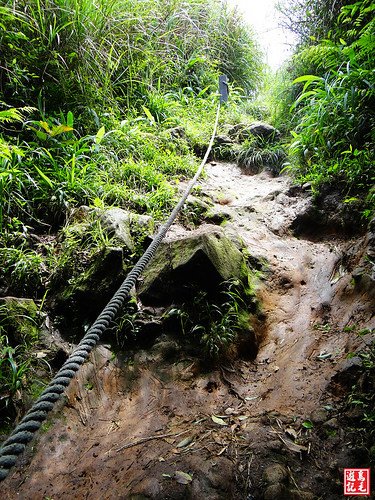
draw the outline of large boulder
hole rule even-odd
[[[120,208],[111,208],[98,213],[104,232],[112,239],[112,243],[127,247],[129,250],[134,251],[136,246],[136,240],[139,240],[151,235],[154,230],[154,222],[151,216],[141,215],[124,210]]]
[[[77,243],[73,251],[67,246],[67,258],[63,254],[61,260],[67,263],[56,271],[53,277],[54,293],[49,297],[50,306],[58,316],[59,328],[66,334],[73,337],[81,334],[82,325],[92,323],[122,283],[130,263],[130,256],[135,253],[140,255],[147,244],[147,239],[151,240],[154,227],[153,219],[146,215],[140,215],[118,208],[103,210],[81,207],[72,214],[72,224],[68,227],[69,235],[73,235]],[[101,245],[88,250],[82,243],[88,233],[99,230],[95,224],[100,220],[100,229],[104,236]]]
[[[228,134],[230,138],[239,142],[242,142],[251,137],[259,137],[267,140],[272,139],[276,139],[280,136],[280,132],[276,128],[269,124],[261,121],[256,121],[248,125],[243,123],[237,124],[228,130]]]
[[[92,257],[86,265],[85,271],[69,280],[51,299],[50,306],[54,311],[60,329],[64,334],[70,338],[82,335],[82,325],[92,323],[119,287],[125,277],[123,248],[119,247],[104,247]]]
[[[222,282],[233,279],[248,283],[249,277],[249,272],[243,255],[239,248],[238,242],[234,243],[226,234],[222,228],[211,225],[205,225],[196,230],[188,232],[173,239],[168,239],[163,242],[138,285],[138,294],[144,304],[167,305],[176,302],[182,302],[193,298],[198,289],[215,296]]]

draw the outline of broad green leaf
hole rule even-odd
[[[313,427],[313,423],[309,420],[307,420],[302,423],[302,426],[307,429],[312,429]]]
[[[38,138],[44,141],[47,139],[48,135],[44,132],[34,129],[35,132]]]
[[[35,167],[35,168],[44,181],[48,184],[50,188],[53,188],[53,183],[51,179],[46,175],[36,166]]]
[[[293,84],[298,83],[305,82],[322,81],[323,79],[324,78],[314,75],[304,75],[297,78],[293,81]]]
[[[61,125],[56,126],[51,129],[50,132],[51,137],[54,137],[60,134],[74,130],[73,129],[73,128],[69,126],[61,124]]]
[[[359,198],[355,197],[352,197],[344,199],[343,203],[349,204],[355,202],[359,201]]]
[[[70,110],[67,114],[67,124],[68,126],[73,128],[74,122],[74,116],[72,112]]]
[[[95,142],[96,144],[100,144],[105,134],[105,128],[103,125],[98,131],[95,137]]]
[[[313,95],[316,95],[317,93],[317,91],[315,90],[312,90],[305,92],[299,96],[297,100],[295,102],[293,106],[295,106],[300,102],[304,100]]]
[[[43,121],[39,121],[38,124],[49,134],[51,134],[51,131],[49,126],[47,122]]]
[[[155,120],[153,116],[147,107],[143,106],[142,105],[143,112],[144,110],[146,117],[151,121],[149,122],[155,123]]]

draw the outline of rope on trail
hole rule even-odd
[[[213,131],[207,151],[195,175],[188,185],[184,193],[170,215],[167,221],[161,228],[145,252],[129,273],[118,290],[111,299],[64,364],[40,396],[3,444],[0,450],[0,481],[5,479],[16,462],[19,455],[25,450],[27,443],[32,440],[35,432],[39,429],[56,402],[68,386],[71,380],[94,348],[102,335],[116,316],[128,297],[131,290],[139,277],[153,257],[155,253],[185,202],[202,171],[212,148],[218,124],[220,106],[220,102],[217,107],[216,117]]]

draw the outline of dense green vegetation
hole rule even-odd
[[[239,94],[253,95],[260,81],[261,59],[253,35],[240,16],[218,0],[145,0],[141,2],[119,0],[95,2],[91,0],[17,0],[0,2],[0,267],[1,295],[32,298],[38,305],[34,321],[41,325],[50,302],[51,289],[65,280],[68,285],[74,283],[111,242],[96,217],[78,221],[73,210],[82,205],[99,210],[114,206],[163,219],[176,200],[178,184],[181,179],[192,176],[198,164],[197,155],[203,151],[210,136],[216,108],[218,75],[225,72],[231,81],[233,103]],[[41,363],[48,370],[51,359],[30,357],[30,349],[40,344],[40,328],[25,343],[20,333],[8,328],[9,302],[0,305],[0,376],[1,380],[0,409],[22,410],[20,393],[33,378],[40,378]],[[221,123],[237,123],[239,113],[233,106],[222,112]],[[130,267],[143,248],[141,241],[125,260]]]
[[[288,2],[284,8],[286,24],[299,35],[299,47],[285,72],[268,78],[268,99],[257,97],[264,69],[254,36],[238,14],[219,0],[110,0],[3,0],[0,5],[0,296],[32,297],[38,305],[30,320],[37,327],[27,339],[9,327],[9,303],[0,304],[0,409],[17,405],[15,398],[43,365],[51,372],[47,359],[30,357],[31,348],[40,344],[40,326],[48,308],[51,285],[66,279],[74,281],[111,241],[103,231],[98,220],[77,221],[74,210],[83,204],[95,210],[116,206],[161,220],[175,203],[179,181],[193,174],[210,135],[217,101],[217,77],[226,72],[231,85],[230,106],[221,110],[220,132],[226,134],[224,126],[254,119],[270,119],[290,146],[289,170],[300,182],[310,181],[316,191],[324,184],[337,185],[345,202],[359,204],[365,217],[371,217],[375,206],[374,175],[374,8],[370,0],[355,3],[306,0]],[[214,155],[232,157],[255,172],[267,164],[276,175],[287,158],[278,141],[247,138],[235,153],[217,149]],[[209,337],[209,327],[205,332],[209,352],[215,350],[218,337],[230,341],[235,311],[231,305],[216,318],[220,328]],[[131,265],[144,247],[140,243],[126,261]],[[240,94],[252,98],[238,106]]]
[[[374,110],[375,96],[374,83],[375,37],[374,4],[369,0],[364,0],[354,3],[346,1],[334,2],[327,0],[316,2],[312,0],[286,2],[283,8],[285,24],[297,34],[299,42],[295,55],[288,65],[278,89],[283,97],[282,103],[277,110],[277,120],[289,125],[292,130],[293,139],[290,148],[291,161],[290,170],[302,181],[311,181],[317,190],[324,184],[334,185],[341,191],[344,201],[350,203],[361,204],[364,215],[371,218],[375,206],[374,175]]]

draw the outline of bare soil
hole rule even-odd
[[[374,328],[374,298],[369,291],[355,286],[351,275],[362,257],[363,238],[349,240],[315,233],[308,239],[294,237],[289,227],[311,201],[308,193],[294,191],[287,177],[272,177],[265,172],[252,176],[243,175],[235,165],[220,163],[206,166],[207,176],[199,185],[230,218],[224,228],[242,237],[252,257],[263,265],[258,287],[264,314],[261,345],[255,361],[238,360],[216,368],[203,370],[197,360],[187,356],[175,341],[162,335],[150,349],[114,356],[108,346],[98,346],[70,386],[65,400],[56,407],[50,420],[2,486],[2,497],[8,499],[203,499],[343,499],[343,467],[365,465],[347,430],[340,423],[340,410],[343,398],[355,379],[356,359],[348,360],[348,353],[357,352],[370,340],[355,333],[361,328]],[[183,231],[177,226],[171,234]]]

